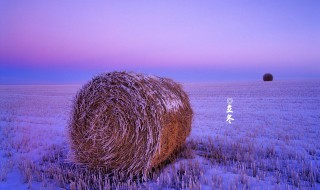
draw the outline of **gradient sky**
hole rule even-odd
[[[279,79],[319,78],[320,74],[320,1],[286,0],[251,0],[191,1],[187,0],[175,1],[78,1],[74,0],[64,1],[10,1],[0,0],[1,33],[0,62],[0,83],[4,84],[53,83],[80,83],[89,79],[96,73],[115,70],[126,70],[171,77],[179,81],[214,81],[237,80],[260,80],[264,72],[272,72]]]

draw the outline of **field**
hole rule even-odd
[[[31,86],[0,86],[0,189],[122,189],[276,189],[320,189],[320,81],[285,81],[263,82],[237,82],[201,84],[182,84],[189,95],[194,112],[193,127],[185,147],[166,164],[154,171],[147,181],[136,179],[122,181],[113,176],[108,176],[101,170],[95,171],[82,167],[75,166],[68,161],[67,156],[69,150],[66,129],[73,97],[80,86],[63,85]],[[232,116],[234,120],[230,123],[226,122],[227,114],[227,98],[232,98]]]

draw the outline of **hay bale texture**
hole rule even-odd
[[[74,162],[87,165],[91,167],[105,167],[114,171],[123,172],[127,174],[144,174],[152,168],[157,166],[164,161],[176,150],[184,143],[191,130],[191,125],[193,113],[190,104],[188,96],[183,90],[180,85],[170,79],[125,72],[111,72],[94,77],[91,81],[84,85],[77,94],[75,98],[69,125],[69,131],[71,151],[71,158]]]

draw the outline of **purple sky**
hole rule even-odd
[[[115,70],[127,70],[154,74],[171,77],[181,81],[252,80],[260,80],[264,72],[273,72],[276,79],[314,78],[320,76],[320,1],[285,0],[235,1],[224,0],[218,1],[115,1],[88,2],[72,1],[39,1],[0,1],[1,37],[0,57],[1,83],[73,83],[82,82],[90,78],[92,74]]]

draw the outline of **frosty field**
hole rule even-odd
[[[67,161],[68,145],[66,134],[66,129],[72,100],[76,92],[81,86],[71,85],[0,86],[0,189],[91,189],[106,189],[111,188],[128,189],[239,189],[320,189],[320,81],[285,81],[263,82],[255,82],[213,83],[207,84],[199,83],[182,85],[189,95],[194,114],[192,130],[187,142],[181,153],[177,154],[174,161],[156,170],[148,181],[134,181],[114,182],[107,180],[101,171],[96,172],[73,166]],[[226,122],[227,98],[232,98],[232,118],[235,120],[230,123]]]

